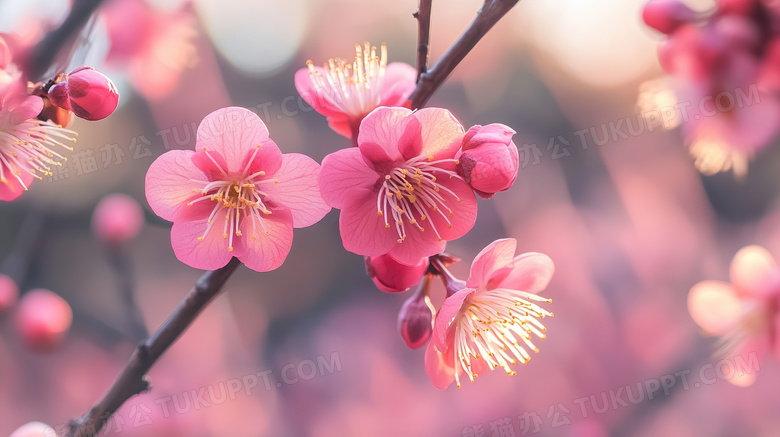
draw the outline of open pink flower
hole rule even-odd
[[[538,348],[532,343],[532,334],[543,340],[545,329],[539,319],[553,315],[533,302],[552,302],[536,294],[546,288],[554,272],[553,262],[548,256],[540,253],[527,253],[515,256],[516,239],[502,239],[494,242],[481,251],[473,261],[468,279],[465,283],[450,278],[448,284],[448,297],[438,312],[435,320],[433,335],[426,351],[425,360],[426,371],[436,387],[445,390],[454,380],[460,387],[460,377],[464,372],[472,382],[476,376],[501,366],[509,375],[515,373],[510,367],[518,362],[526,363],[531,357],[525,348],[538,352]]]
[[[730,283],[710,280],[699,282],[691,288],[688,297],[688,307],[692,318],[707,334],[721,337],[725,340],[721,353],[738,355],[745,360],[750,360],[753,353],[761,355],[770,350],[780,359],[780,270],[772,256],[765,248],[756,245],[743,248],[734,256],[730,266]],[[756,373],[737,374],[728,381],[740,386],[749,386],[755,381]]]
[[[367,256],[376,256],[388,253],[400,263],[410,265],[418,264],[421,258],[441,252],[447,241],[461,237],[473,227],[476,218],[477,206],[474,192],[455,171],[456,162],[454,158],[460,147],[464,132],[463,128],[447,109],[427,108],[413,112],[409,109],[381,107],[368,114],[361,124],[357,148],[343,149],[329,155],[324,159],[319,181],[323,197],[329,205],[341,209],[340,230],[344,247],[354,253]]]
[[[324,68],[316,67],[311,61],[307,61],[307,68],[299,69],[295,76],[295,85],[302,98],[318,112],[326,117],[331,128],[338,133],[348,138],[353,138],[353,134],[363,118],[374,109],[380,106],[403,106],[416,87],[416,70],[411,66],[401,62],[387,65],[387,49],[383,43],[378,56],[376,48],[365,42],[363,48],[359,45],[355,45],[356,55],[355,60],[351,64],[342,59],[330,59]]]
[[[317,184],[320,167],[313,159],[300,154],[283,154],[270,138],[266,125],[253,113],[243,108],[230,107],[215,111],[204,118],[198,129],[196,141],[196,151],[176,150],[165,153],[151,165],[146,177],[146,196],[154,212],[162,218],[172,221],[171,239],[174,252],[180,261],[195,268],[214,269],[225,266],[233,255],[255,271],[268,271],[281,266],[291,247],[294,228],[310,226],[320,220],[330,209],[321,198]]]

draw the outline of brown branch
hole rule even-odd
[[[76,0],[70,12],[63,22],[58,28],[47,33],[45,37],[31,50],[25,63],[25,70],[27,78],[34,81],[41,79],[41,76],[48,70],[63,47],[71,41],[76,34],[82,30],[84,26],[103,1],[104,0]]]
[[[431,14],[432,4],[432,0],[420,0],[417,13],[413,15],[418,21],[418,36],[417,59],[417,83],[419,83],[421,78],[427,71],[427,66],[429,51]]]
[[[130,335],[134,341],[139,341],[149,336],[141,311],[135,299],[135,281],[132,272],[132,265],[126,246],[120,243],[107,243],[104,248],[107,256],[107,260],[114,271],[116,278],[119,293],[126,311],[126,327]]]
[[[517,4],[520,0],[485,0],[484,5],[468,28],[432,68],[418,77],[417,87],[411,96],[412,108],[416,109],[424,106],[435,92],[440,87],[455,68],[475,46],[479,41],[502,17]]]
[[[71,421],[67,437],[94,437],[107,421],[125,401],[137,394],[149,390],[150,384],[144,377],[151,367],[161,356],[183,333],[193,322],[202,310],[217,296],[228,279],[241,263],[237,258],[233,258],[225,267],[203,274],[191,290],[173,313],[154,334],[139,345],[113,385],[100,401],[85,415]]]

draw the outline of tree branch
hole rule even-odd
[[[58,28],[47,33],[45,37],[32,49],[25,63],[25,67],[26,77],[30,80],[39,80],[42,75],[46,73],[61,50],[79,32],[80,32],[89,19],[101,4],[103,0],[76,0],[70,12],[63,22]]]
[[[418,36],[417,59],[417,68],[418,72],[417,77],[417,83],[419,83],[422,75],[427,72],[427,64],[429,52],[430,30],[432,0],[419,0],[418,11],[414,15],[418,22]]]
[[[419,76],[417,87],[411,96],[412,109],[416,109],[424,106],[435,92],[440,87],[455,68],[475,46],[478,42],[500,19],[520,1],[518,0],[485,0],[484,4],[474,20],[467,29],[431,69]],[[418,49],[418,61],[419,59],[419,47]]]
[[[123,403],[136,394],[149,390],[150,384],[144,377],[151,367],[162,355],[183,333],[193,322],[203,309],[217,296],[228,279],[241,263],[237,258],[233,258],[226,266],[206,273],[202,276],[173,313],[154,334],[139,345],[113,385],[100,401],[85,415],[71,421],[67,437],[94,437]]]
[[[131,260],[124,245],[120,243],[109,243],[105,245],[105,251],[107,255],[107,260],[114,271],[117,280],[118,290],[126,311],[126,327],[134,341],[139,341],[149,336],[148,332],[140,310],[136,301],[134,293],[135,289],[135,281],[132,272]]]

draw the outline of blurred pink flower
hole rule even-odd
[[[15,315],[16,328],[25,345],[32,350],[38,352],[48,352],[58,345],[64,338],[72,323],[73,314],[70,306],[62,297],[46,289],[36,289],[28,292],[23,295]]]
[[[75,141],[74,137],[76,133],[48,121],[41,121],[36,118],[43,108],[43,101],[40,97],[27,95],[21,82],[15,81],[4,84],[0,80],[0,201],[13,201],[27,190],[33,179],[38,179],[50,175],[52,166],[61,166],[66,159],[56,149],[74,150],[66,145],[62,141]]]
[[[711,280],[699,282],[691,288],[688,297],[688,306],[691,317],[707,334],[724,337],[723,353],[734,354],[747,360],[752,352],[761,355],[769,351],[780,357],[780,270],[771,254],[764,247],[754,245],[743,248],[734,256],[730,266],[730,283]],[[754,382],[756,375],[755,372],[742,374],[728,380],[736,385],[749,386]]]
[[[91,67],[83,66],[75,69],[62,77],[62,81],[55,84],[48,90],[48,96],[52,103],[58,107],[72,111],[78,117],[92,121],[104,119],[113,113],[117,106],[119,98],[119,93],[111,79]]]
[[[387,65],[387,52],[386,45],[382,43],[379,56],[375,48],[365,41],[363,49],[359,44],[355,46],[356,54],[354,62],[350,65],[347,60],[337,58],[329,60],[324,68],[314,66],[311,60],[307,62],[307,68],[299,69],[295,76],[295,85],[302,98],[318,112],[326,117],[331,128],[338,133],[354,140],[361,120],[374,109],[380,106],[403,106],[416,87],[416,70],[411,66],[401,62]]]
[[[102,8],[101,13],[105,22],[111,44],[107,60],[110,64],[127,70],[133,87],[146,98],[151,100],[165,97],[175,90],[183,69],[192,67],[197,60],[197,52],[193,42],[197,35],[195,28],[195,20],[191,8],[187,3],[178,10],[167,12],[159,11],[144,0],[116,0]]]
[[[422,258],[416,263],[409,265],[400,263],[387,253],[382,255],[367,257],[365,259],[367,273],[374,283],[382,292],[392,293],[403,292],[418,283],[427,270],[429,264],[427,258]]]
[[[467,131],[463,141],[462,152],[457,157],[459,161],[457,167],[458,172],[481,198],[492,198],[495,193],[509,189],[517,178],[519,166],[519,152],[511,138],[516,132],[504,124],[492,124],[485,126],[475,125]]]
[[[532,302],[552,302],[536,294],[546,288],[554,273],[554,264],[548,256],[540,253],[526,253],[515,256],[517,241],[511,238],[498,240],[490,244],[477,255],[472,264],[468,280],[464,283],[449,277],[447,286],[448,296],[437,313],[434,326],[433,337],[426,350],[425,361],[426,371],[436,387],[445,390],[454,380],[460,388],[460,375],[465,372],[471,381],[480,374],[501,367],[509,374],[515,374],[510,367],[518,362],[525,363],[531,359],[526,347],[538,353],[538,349],[531,341],[532,334],[544,340],[546,329],[538,319],[554,315]]]
[[[93,212],[92,221],[92,226],[95,233],[102,241],[110,243],[122,243],[135,237],[140,231],[143,226],[144,222],[143,210],[136,200],[131,197],[123,194],[111,194],[101,199]]]
[[[321,198],[317,184],[320,166],[309,157],[296,153],[282,155],[276,144],[270,139],[267,128],[257,115],[243,108],[231,107],[218,110],[206,116],[198,128],[195,151],[175,150],[163,154],[150,167],[146,177],[146,196],[153,211],[162,218],[172,221],[171,239],[174,252],[181,262],[198,269],[215,269],[225,265],[234,255],[256,272],[273,270],[282,264],[290,250],[293,237],[293,229],[312,225],[321,219],[330,209]]]
[[[367,256],[376,256],[388,253],[400,263],[410,265],[418,264],[421,258],[441,252],[447,241],[462,237],[474,226],[477,212],[476,198],[472,190],[455,171],[456,158],[464,133],[462,126],[447,109],[427,108],[413,112],[409,109],[381,107],[368,114],[361,124],[357,148],[342,149],[325,157],[319,180],[322,196],[329,205],[341,209],[340,232],[345,249],[354,253]]]
[[[19,296],[19,290],[15,281],[9,276],[4,274],[0,274],[0,312],[10,308],[16,304]]]
[[[9,437],[56,437],[56,433],[54,429],[50,426],[40,422],[30,422],[15,430]]]

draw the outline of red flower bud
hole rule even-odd
[[[503,191],[511,187],[517,177],[519,165],[519,154],[516,146],[511,139],[516,132],[504,124],[492,124],[485,126],[476,125],[470,128],[464,137],[462,151],[458,158],[459,162],[457,166],[458,172],[471,187],[483,198],[489,198],[499,191]]]
[[[427,294],[424,290],[427,286],[427,278],[418,288],[412,296],[405,301],[399,313],[398,322],[398,327],[401,335],[407,345],[413,349],[417,349],[426,344],[432,333],[435,311],[433,306]]]
[[[113,194],[107,196],[100,200],[93,213],[92,220],[93,231],[104,242],[119,244],[135,237],[141,229],[144,223],[143,211],[140,205],[132,198],[123,194]]]
[[[12,278],[4,274],[0,274],[0,312],[13,306],[17,302],[19,290],[17,285]]]
[[[49,290],[41,289],[35,289],[23,295],[18,307],[15,320],[17,329],[25,344],[34,351],[41,352],[49,351],[61,342],[70,327],[73,315],[69,304],[62,298]]]
[[[684,3],[678,0],[650,0],[644,7],[642,14],[643,21],[649,26],[660,32],[669,35],[682,25],[693,21],[696,17],[696,13]]]
[[[117,107],[119,95],[114,83],[106,76],[90,67],[83,66],[76,69],[64,76],[63,80],[53,85],[48,91],[49,98],[54,105],[71,111],[77,116],[84,119],[93,121],[105,118],[112,114]]]
[[[411,266],[400,263],[386,253],[385,255],[370,257],[365,257],[366,269],[368,275],[379,289],[384,292],[391,293],[403,292],[418,283],[428,268],[428,258],[421,259],[416,265]]]

